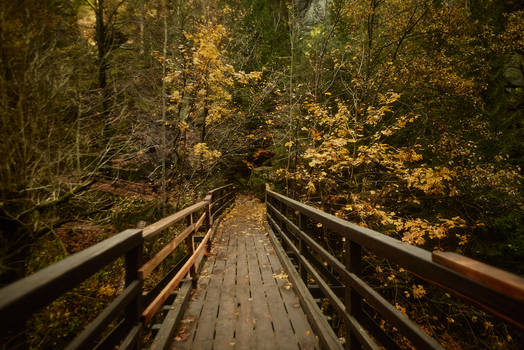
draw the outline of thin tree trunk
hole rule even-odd
[[[140,55],[144,55],[145,53],[145,1],[147,0],[143,0],[141,1],[140,16],[140,21],[139,25],[140,35]]]
[[[166,158],[167,154],[166,143],[166,121],[166,69],[167,47],[168,38],[167,15],[167,11],[166,0],[162,0],[163,19],[164,33],[163,52],[162,69],[162,92],[161,90],[162,98],[162,145],[161,149],[162,163],[162,203],[164,214],[166,216],[166,205],[167,201],[166,188]]]
[[[102,115],[105,123],[104,128],[104,136],[107,136],[109,127],[109,117],[110,103],[109,105],[110,93],[107,87],[107,71],[108,65],[107,60],[108,50],[108,42],[107,38],[106,25],[104,21],[104,0],[98,0],[95,10],[96,26],[96,38],[98,50],[98,74],[99,88],[101,89],[102,97]]]
[[[294,64],[294,37],[295,33],[294,29],[295,23],[295,5],[294,0],[290,10],[290,21],[289,19],[290,27],[290,65],[289,88],[289,123],[293,129],[293,86]],[[289,196],[289,171],[291,167],[291,151],[292,147],[289,147],[288,152],[288,156],[286,176],[286,195]]]
[[[371,72],[372,55],[373,47],[373,37],[374,33],[375,15],[377,4],[376,0],[372,0],[370,4],[370,13],[368,14],[367,27],[367,40],[366,75],[366,80],[368,80],[370,76]]]

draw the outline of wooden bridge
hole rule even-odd
[[[378,325],[381,320],[393,326],[418,349],[442,349],[441,345],[426,333],[365,282],[362,260],[363,252],[386,259],[420,278],[435,284],[524,329],[524,279],[453,253],[432,253],[340,219],[267,189],[265,205],[249,198],[236,198],[233,186],[228,185],[209,192],[205,199],[143,229],[126,230],[0,290],[0,328],[3,335],[11,329],[23,326],[35,312],[72,289],[104,267],[123,256],[125,260],[125,283],[117,297],[68,345],[68,349],[295,349],[400,349],[399,344]],[[185,245],[188,254],[151,288],[145,291],[144,282],[180,245]],[[184,228],[146,262],[142,261],[145,242],[156,240],[165,229],[182,223]],[[328,233],[340,253],[329,251],[320,242]]]

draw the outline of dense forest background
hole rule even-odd
[[[283,194],[299,199],[338,216],[430,250],[454,251],[519,274],[524,274],[523,135],[524,99],[524,4],[517,0],[210,0],[22,0],[0,2],[0,179],[0,285],[9,283],[126,228],[148,223],[193,201],[215,185],[231,180],[243,189],[261,196],[266,181]],[[446,316],[434,319],[419,310],[442,302],[393,266],[377,265],[374,279],[386,294],[400,290],[399,307],[450,348],[518,348],[515,332],[485,315],[443,302]],[[57,331],[64,339],[80,325],[69,324],[70,329]],[[403,305],[413,300],[421,301],[416,308]],[[46,340],[30,339],[35,349]],[[91,294],[100,296],[100,289],[93,286]],[[469,329],[467,337],[456,330]]]

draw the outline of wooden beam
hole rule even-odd
[[[293,250],[296,257],[312,276],[331,303],[343,317],[346,323],[347,327],[351,329],[353,334],[355,334],[360,344],[362,344],[366,350],[377,350],[380,348],[367,333],[354,316],[349,314],[346,305],[337,297],[335,293],[328,284],[322,277],[300,252],[296,245],[291,240],[280,228],[273,219],[269,215],[268,220],[272,223],[279,233],[281,238],[285,241],[287,246]]]
[[[138,271],[139,279],[143,280],[171,253],[176,249],[179,245],[195,228],[195,223],[187,227],[178,235],[170,242],[165,246],[150,260],[141,267]]]
[[[137,297],[141,291],[142,286],[141,281],[134,281],[107,307],[105,308],[103,312],[84,329],[67,347],[66,350],[87,349],[93,349],[93,344],[96,339],[107,327],[121,311]]]
[[[407,244],[401,241],[364,227],[351,223],[312,207],[267,189],[268,204],[274,200],[287,206],[322,224],[332,232],[337,233],[349,240],[365,247],[378,256],[386,258],[408,270],[415,275],[432,283],[452,291],[452,292],[517,325],[524,328],[524,303],[507,294],[476,281],[433,261],[431,252],[418,247]]]
[[[142,314],[142,317],[145,324],[148,324],[156,313],[161,307],[168,298],[169,296],[176,288],[188,272],[195,262],[198,256],[203,253],[207,242],[211,234],[211,229],[209,229],[204,238],[194,253],[175,276],[159,294],[153,301],[145,310]]]
[[[229,187],[233,187],[233,185],[232,184],[228,184],[214,189],[207,193],[213,195],[215,192],[225,189]]]
[[[207,214],[205,210],[204,212],[197,221],[194,225],[194,232],[197,232],[199,228],[200,228],[203,223],[205,219]]]
[[[186,305],[189,300],[189,298],[192,287],[191,281],[185,281],[180,288],[180,291],[175,299],[160,328],[151,345],[150,350],[164,350],[168,349],[172,342],[175,333],[176,327],[182,317]]]
[[[317,242],[312,238],[301,230],[273,206],[267,202],[269,221],[273,223],[277,229],[280,229],[271,213],[274,213],[280,220],[286,224],[287,229],[293,232],[305,242],[310,248],[319,254],[350,284],[345,287],[350,287],[367,300],[368,304],[372,306],[382,317],[396,326],[402,334],[412,342],[415,347],[422,349],[442,349],[441,345],[434,339],[428,335],[414,322],[404,315],[358,276],[352,272],[348,271],[344,265],[337,258],[333,256]]]
[[[138,247],[143,241],[140,229],[133,229],[124,231],[97,244],[82,251],[70,256],[23,279],[10,284],[0,290],[0,327],[8,327],[27,318],[36,311],[92,275],[101,268],[132,249]]]
[[[344,349],[338,338],[329,324],[326,318],[322,313],[298,273],[294,268],[292,262],[290,261],[272,229],[266,224],[265,226],[274,247],[276,253],[282,265],[286,271],[289,279],[298,295],[300,303],[302,306],[310,322],[313,329],[318,337],[323,349],[336,350],[334,349],[342,350]]]
[[[208,205],[208,201],[202,201],[175,213],[152,224],[148,226],[143,229],[143,235],[144,239],[150,239],[165,229],[186,217],[186,216],[199,210]]]
[[[524,278],[478,261],[452,252],[432,252],[432,260],[436,263],[445,266],[452,270],[457,272],[503,293],[509,295],[518,300],[524,301]]]

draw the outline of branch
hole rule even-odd
[[[91,179],[91,181],[72,190],[61,197],[55,200],[39,204],[31,208],[24,211],[17,216],[15,220],[20,220],[22,217],[35,211],[55,206],[64,202],[68,200],[76,194],[85,190],[96,181]]]

